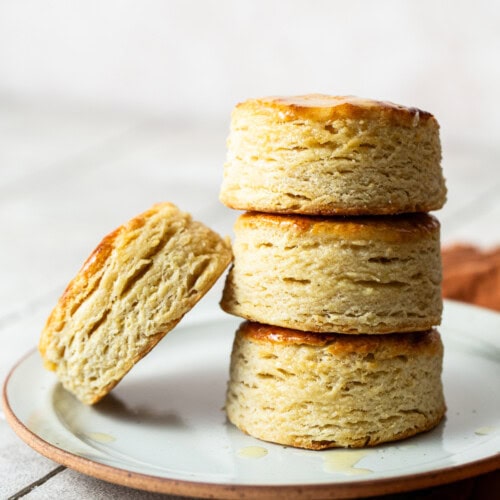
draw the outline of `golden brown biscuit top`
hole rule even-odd
[[[353,353],[360,354],[379,353],[383,351],[390,355],[406,354],[410,352],[420,352],[424,351],[430,354],[442,351],[442,343],[438,331],[434,329],[423,332],[395,333],[379,335],[369,335],[365,334],[351,335],[336,333],[324,333],[304,332],[277,326],[266,325],[254,322],[246,321],[240,325],[237,334],[252,342],[262,344],[301,345],[321,348],[326,347],[329,352],[337,356],[346,355]]]
[[[352,96],[335,96],[320,94],[309,94],[296,96],[274,96],[247,100],[237,105],[234,111],[235,115],[240,111],[248,111],[255,114],[266,114],[275,115],[281,121],[290,121],[301,119],[324,122],[329,122],[339,119],[378,119],[409,127],[415,127],[420,124],[424,124],[430,120],[438,124],[432,114],[414,107],[407,107],[387,101],[380,101]]]
[[[180,211],[175,205],[169,202],[161,202],[153,205],[150,209],[136,216],[107,235],[102,240],[86,260],[78,273],[68,285],[47,320],[41,341],[39,345],[40,350],[43,356],[54,334],[63,329],[67,313],[72,314],[93,291],[94,287],[98,286],[99,275],[109,259],[111,259],[114,251],[125,249],[130,241],[137,237],[136,231],[147,225],[148,220],[157,216],[172,222],[177,221],[179,225],[186,226],[192,222],[191,215]],[[229,241],[224,242],[226,254],[231,254]],[[125,257],[123,253],[115,258],[122,258],[121,266],[125,265]]]
[[[169,212],[175,212],[178,210],[172,203],[166,202],[154,204],[149,210],[135,217],[105,236],[85,261],[76,276],[70,281],[55,307],[50,314],[46,322],[43,336],[39,346],[41,352],[43,356],[55,332],[62,330],[64,326],[65,316],[66,311],[75,309],[79,306],[74,305],[81,293],[85,297],[92,292],[93,282],[93,278],[97,276],[108,260],[116,247],[118,238],[122,235],[130,233],[135,229],[141,228],[147,223],[147,219],[157,213],[162,211]],[[54,364],[51,369],[56,369]]]
[[[402,243],[434,237],[440,230],[440,223],[434,216],[424,213],[406,214],[387,216],[341,217],[343,216],[331,217],[275,214],[256,212],[248,212],[241,215],[235,223],[235,230],[242,229],[260,229],[267,228],[292,232],[303,235],[307,232],[310,237],[336,237],[348,240],[375,240],[390,243]]]

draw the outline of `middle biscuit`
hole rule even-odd
[[[235,223],[234,264],[227,278],[221,305],[226,312],[257,322],[305,331],[374,334],[426,330],[440,324],[442,310],[439,223],[434,217],[424,213],[390,216],[329,218],[292,215],[275,215],[260,213],[245,213]]]

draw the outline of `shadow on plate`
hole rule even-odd
[[[150,425],[184,427],[189,426],[184,416],[189,415],[191,420],[198,416],[206,418],[207,414],[211,413],[220,415],[224,404],[226,379],[223,374],[211,373],[186,372],[166,377],[152,377],[136,379],[132,377],[123,381],[107,396],[93,407],[96,412],[110,417],[116,420],[131,421]]]

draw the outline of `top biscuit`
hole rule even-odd
[[[275,213],[289,213],[319,215],[372,215],[430,211],[440,209],[446,201],[446,188],[440,164],[441,152],[438,123],[430,113],[392,103],[347,96],[312,95],[251,99],[236,106],[233,112],[220,200],[230,208]]]

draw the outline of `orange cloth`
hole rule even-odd
[[[458,244],[442,248],[443,272],[443,297],[471,303],[500,311],[500,247],[486,251],[470,245]]]

